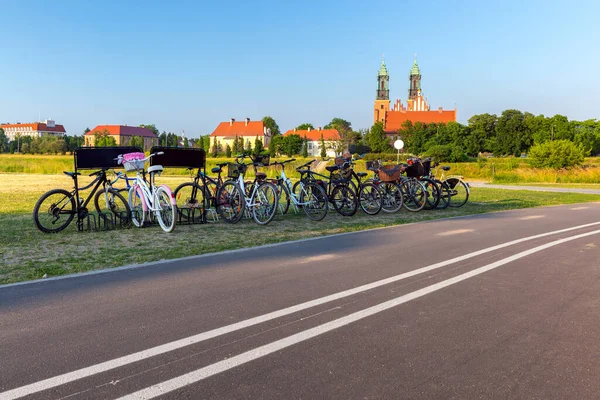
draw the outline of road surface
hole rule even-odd
[[[584,204],[511,211],[401,226],[163,263],[145,267],[0,288],[0,399],[110,399],[114,398],[215,399],[512,399],[600,399],[600,204]],[[198,227],[199,239],[212,240],[209,227]]]

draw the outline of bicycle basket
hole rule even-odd
[[[408,177],[417,178],[419,178],[426,175],[425,166],[421,163],[415,163],[411,165],[409,165],[406,169],[406,173]]]
[[[245,174],[247,167],[245,164],[228,163],[228,173],[227,175],[229,178],[236,179],[241,175]]]
[[[344,163],[349,161],[349,160],[343,157],[336,157],[334,161],[336,166],[342,166]]]
[[[122,156],[122,163],[126,172],[141,171],[144,169],[145,160],[144,159],[146,154],[138,152],[128,153]]]
[[[394,182],[398,180],[402,171],[399,165],[384,165],[379,170],[379,177],[382,182]]]
[[[253,161],[258,164],[261,164],[261,166],[269,166],[270,162],[270,155],[256,155],[258,156],[254,156]]]

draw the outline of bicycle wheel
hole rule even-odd
[[[68,226],[76,215],[76,203],[72,194],[64,189],[55,189],[49,191],[42,195],[36,203],[33,210],[33,217],[36,227],[41,231],[45,233],[56,233],[61,231]]]
[[[271,222],[276,214],[278,206],[278,200],[277,189],[275,185],[269,182],[262,182],[258,187],[251,200],[251,204],[253,204],[252,211],[252,215],[255,222],[261,225],[265,225]]]
[[[203,187],[193,182],[187,182],[180,185],[175,189],[174,194],[176,201],[178,212],[182,220],[197,221],[201,222],[205,206],[205,196]]]
[[[399,211],[402,207],[404,202],[404,198],[401,186],[394,182],[381,183],[380,187],[383,192],[383,200],[382,211],[389,213],[394,213]]]
[[[440,201],[438,202],[437,209],[444,209],[448,207],[450,205],[451,201],[451,190],[447,183],[437,180],[435,180],[435,181],[440,189]]]
[[[238,184],[233,181],[227,181],[221,185],[217,192],[217,210],[222,219],[229,223],[237,223],[242,217],[246,207],[244,194]]]
[[[138,186],[132,186],[129,191],[128,196],[128,201],[131,211],[131,220],[134,226],[142,228],[146,217],[146,205],[145,207],[142,191]]]
[[[469,194],[469,190],[465,182],[458,178],[449,178],[445,180],[451,190],[450,194],[452,199],[449,205],[451,207],[461,207],[468,202]]]
[[[332,202],[335,210],[340,214],[344,216],[350,216],[354,215],[357,211],[358,207],[358,203],[356,194],[352,188],[345,184],[337,184],[333,189],[331,195]]]
[[[414,179],[406,179],[402,184],[402,188],[404,200],[404,206],[408,211],[412,212],[416,212],[420,211],[425,207],[426,201],[426,190],[424,186],[418,180]]]
[[[428,210],[435,209],[440,200],[440,190],[437,184],[433,180],[426,178],[421,178],[420,181],[426,189],[426,202],[424,208]]]
[[[163,187],[157,187],[155,194],[155,199],[153,205],[157,208],[161,208],[156,213],[157,220],[161,228],[168,233],[173,231],[176,225],[177,219],[177,206],[172,203],[172,199],[170,193]]]
[[[322,187],[313,183],[308,183],[300,187],[300,191],[299,200],[305,213],[310,220],[319,221],[324,219],[328,212],[329,207],[326,193]]]
[[[105,226],[107,229],[109,225],[113,225],[113,228],[117,226],[128,227],[131,221],[131,209],[127,201],[119,192],[118,190],[113,189],[108,189],[108,191],[100,190],[95,194],[94,203],[100,222],[104,221]]]
[[[289,210],[291,200],[290,199],[291,196],[288,189],[285,184],[285,183],[282,182],[277,185],[277,192],[279,200],[278,205],[279,203],[279,209],[284,216]]]
[[[382,198],[382,194],[378,187],[371,183],[366,183],[361,186],[359,193],[359,203],[361,208],[366,214],[371,215],[375,215],[379,213],[382,209],[382,205],[383,203]]]

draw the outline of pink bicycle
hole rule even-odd
[[[156,155],[161,155],[165,153],[158,152],[145,157],[144,153],[135,152],[119,155],[119,161],[124,167],[127,172],[136,172],[136,177],[129,191],[128,198],[128,202],[131,208],[133,224],[138,227],[142,227],[149,213],[153,213],[161,228],[166,232],[171,232],[175,228],[177,212],[176,200],[168,186],[164,185],[155,185],[155,176],[161,174],[164,166],[158,165],[150,166],[147,171],[150,177],[148,183],[146,180],[146,172],[144,168],[146,162]]]

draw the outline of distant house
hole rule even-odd
[[[339,132],[335,129],[322,129],[319,127],[318,129],[296,130],[298,129],[288,130],[283,136],[295,134],[304,139],[306,136],[307,142],[307,151],[309,156],[320,156],[321,152],[321,135],[323,138],[328,158],[336,156],[335,145],[341,138]]]
[[[4,131],[9,140],[14,140],[19,137],[29,136],[35,138],[39,138],[48,135],[63,137],[66,133],[65,129],[63,125],[56,124],[54,120],[47,119],[43,122],[27,123],[5,124],[0,125],[0,126]]]
[[[85,146],[95,146],[95,135],[107,133],[111,136],[115,138],[116,144],[119,146],[124,146],[128,145],[132,137],[136,136],[142,138],[144,143],[143,150],[149,150],[153,145],[158,145],[159,141],[159,137],[147,128],[123,125],[99,125],[84,135],[84,140]]]
[[[248,117],[243,121],[236,121],[232,117],[229,122],[221,122],[217,127],[210,135],[210,145],[212,149],[215,138],[219,144],[220,142],[223,152],[228,144],[233,150],[236,137],[243,139],[244,148],[250,143],[253,148],[254,146],[254,140],[257,138],[262,141],[264,147],[268,146],[270,140],[271,134],[262,121],[251,121]]]

